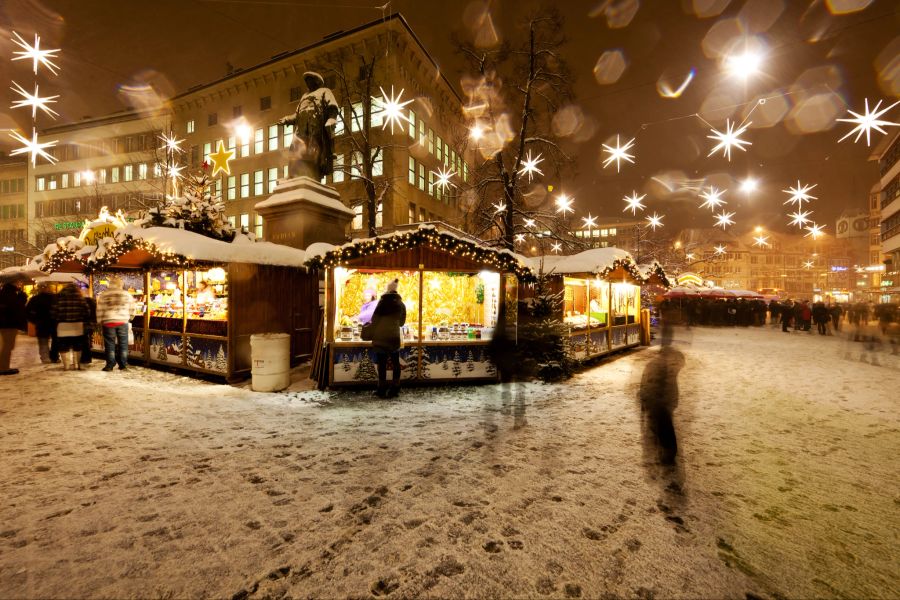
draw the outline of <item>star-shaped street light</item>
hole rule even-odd
[[[543,175],[542,171],[536,167],[543,160],[540,153],[535,157],[532,158],[531,151],[528,151],[523,161],[523,165],[519,171],[520,174],[528,174],[529,182],[532,180],[533,174]]]
[[[710,210],[714,210],[721,205],[728,203],[720,197],[728,190],[719,190],[713,186],[709,186],[708,190],[701,192],[700,197],[705,200],[700,206],[700,208],[710,208]]]
[[[32,107],[32,119],[36,118],[36,112],[39,108],[53,119],[59,114],[46,105],[50,103],[55,103],[59,95],[44,97],[39,97],[39,87],[36,82],[33,95],[28,92],[13,80],[13,87],[9,88],[16,93],[23,97],[23,100],[14,101],[10,108]]]
[[[807,193],[817,186],[817,184],[807,185],[801,185],[799,179],[796,187],[792,187],[787,190],[781,190],[785,193],[789,194],[790,198],[782,204],[797,204],[798,210],[802,209],[803,202],[808,202],[818,198]]]
[[[814,262],[812,260],[808,260],[803,263],[803,267],[806,269],[810,269],[814,266]]]
[[[856,137],[854,143],[858,142],[861,136],[865,133],[868,147],[870,144],[870,136],[872,128],[882,134],[888,133],[881,126],[900,126],[900,124],[880,119],[881,116],[888,112],[900,103],[900,101],[895,102],[889,106],[879,111],[882,102],[880,99],[872,111],[869,110],[868,99],[865,99],[865,114],[857,113],[851,110],[847,110],[855,118],[847,119],[837,119],[837,121],[852,123],[856,125],[851,131],[839,139],[840,142],[856,133]]]
[[[557,207],[556,211],[563,214],[564,218],[567,212],[574,212],[572,206],[574,199],[569,197],[564,194],[560,194],[555,201]]]
[[[685,259],[689,261],[692,261],[695,257],[696,256],[692,253],[686,253],[685,255]]]
[[[713,148],[707,156],[711,156],[722,149],[724,155],[730,163],[731,157],[731,149],[736,148],[743,151],[747,151],[742,145],[753,145],[748,141],[739,138],[746,130],[752,122],[749,122],[735,129],[735,123],[731,122],[730,119],[726,119],[726,129],[724,133],[712,128],[713,135],[706,136],[718,142]]]
[[[217,144],[216,152],[209,155],[209,158],[212,162],[213,169],[210,177],[215,177],[219,172],[223,172],[227,175],[230,175],[230,166],[229,162],[234,158],[235,151],[226,149],[223,141],[219,140]]]
[[[438,170],[433,172],[437,177],[435,184],[440,187],[445,191],[451,186],[450,179],[454,174],[455,176],[455,171],[449,169],[443,169],[439,168]]]
[[[765,247],[769,245],[768,241],[768,236],[763,235],[759,235],[754,237],[754,246]]]
[[[36,76],[39,65],[43,65],[55,75],[57,75],[58,66],[49,59],[59,58],[56,55],[60,49],[48,49],[42,50],[40,47],[40,36],[36,34],[34,37],[35,41],[33,46],[28,44],[18,33],[12,32],[14,37],[11,41],[24,50],[12,52],[17,55],[12,61],[29,59],[33,61],[33,71]]]
[[[714,252],[716,256],[720,256],[726,253],[726,247],[723,245],[719,245],[714,247]]]
[[[606,144],[602,144],[602,151],[610,154],[603,162],[603,168],[605,168],[615,161],[618,173],[620,171],[621,161],[626,161],[634,164],[634,155],[627,152],[633,147],[635,139],[633,138],[627,142],[624,146],[621,145],[620,137],[617,133],[615,148]]]
[[[723,209],[722,213],[715,215],[716,221],[715,226],[721,226],[724,230],[727,226],[735,224],[731,217],[736,213],[732,212],[726,213]]]
[[[812,225],[804,228],[809,232],[803,237],[811,237],[815,240],[822,235],[824,235],[822,231],[827,225],[818,225],[814,222]]]
[[[184,165],[173,165],[168,168],[167,176],[172,179],[177,179],[183,176],[181,173],[185,167]]]
[[[497,214],[501,213],[505,211],[507,207],[507,205],[501,202],[496,203],[498,204],[493,204],[492,206],[495,210],[495,214]]]
[[[636,210],[642,210],[647,207],[641,202],[646,196],[646,194],[638,196],[636,191],[633,191],[630,196],[625,196],[624,199],[627,205],[623,211],[632,210],[633,215],[636,215]]]
[[[523,224],[526,228],[533,229],[535,226],[535,219],[531,218],[527,218],[523,219]]]
[[[558,254],[561,250],[561,245],[559,242],[555,242],[551,245],[551,249],[554,253]]]
[[[789,213],[789,217],[793,218],[788,225],[794,225],[802,228],[806,223],[810,221],[809,216],[813,211],[798,211],[794,213]]]
[[[381,87],[382,98],[381,102],[384,114],[383,115],[382,129],[384,130],[390,124],[392,135],[394,132],[394,126],[399,125],[403,122],[409,122],[409,117],[403,112],[403,108],[414,100],[401,101],[403,89],[395,96],[393,87],[392,85],[390,97]]]
[[[13,131],[8,134],[23,146],[8,153],[12,156],[23,154],[30,154],[32,166],[36,166],[36,160],[38,156],[43,158],[52,164],[58,160],[43,149],[50,148],[56,145],[56,141],[40,143],[36,132],[33,128],[33,135],[32,139],[25,138],[17,132]]]
[[[185,151],[179,145],[185,140],[179,140],[175,134],[175,133],[170,131],[169,133],[160,135],[159,139],[163,141],[167,152],[178,153]]]
[[[663,217],[654,212],[654,214],[646,217],[647,222],[648,222],[646,226],[650,228],[655,231],[658,228],[663,226],[662,221]]]
[[[477,123],[470,128],[470,136],[474,142],[478,142],[484,137],[485,133],[484,128],[479,124]]]
[[[596,221],[597,217],[591,216],[590,212],[587,217],[582,217],[583,222],[585,227],[589,229],[596,227],[597,223]]]
[[[525,234],[519,233],[514,236],[514,239],[515,243],[523,243],[525,240]]]

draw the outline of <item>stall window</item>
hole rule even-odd
[[[340,267],[334,269],[335,301],[334,339],[341,341],[359,340],[359,330],[361,325],[369,321],[379,298],[390,280],[399,279],[398,292],[403,300],[407,313],[406,324],[403,331],[405,340],[414,341],[418,336],[419,273],[415,271],[392,271],[347,269]]]
[[[183,328],[183,297],[184,283],[183,272],[164,270],[151,272],[149,298],[148,298],[150,314],[150,328],[154,330],[176,332],[181,332]]]
[[[183,277],[186,294],[185,312],[187,333],[191,333],[223,337],[227,335],[228,292],[227,273],[223,267],[213,267],[206,270],[189,270],[184,272]],[[212,370],[211,365],[215,358],[217,344],[208,345],[192,340],[192,345],[186,352],[193,352],[194,356],[186,355],[187,365]]]
[[[497,319],[499,304],[500,274],[488,271],[479,273],[437,272],[425,271],[423,275],[422,327],[424,340],[470,340],[491,339]]]

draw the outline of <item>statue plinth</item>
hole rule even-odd
[[[322,184],[308,176],[299,176],[279,181],[274,194],[255,205],[256,212],[265,219],[266,240],[304,250],[313,243],[321,242],[339,244],[344,243],[346,228],[354,216],[354,211],[343,204],[337,191],[333,188]]]

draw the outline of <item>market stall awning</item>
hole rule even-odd
[[[631,278],[636,282],[643,283],[644,277],[630,254],[624,250],[612,247],[590,249],[571,255],[552,255],[532,257],[525,259],[535,273],[577,276],[597,276],[602,278],[619,271]]]

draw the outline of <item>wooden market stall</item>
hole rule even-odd
[[[282,332],[291,334],[291,364],[310,356],[314,343],[314,330],[318,312],[318,280],[303,267],[307,255],[300,250],[266,242],[255,242],[240,233],[230,243],[180,229],[165,227],[142,227],[120,223],[111,217],[86,226],[80,237],[61,238],[37,260],[44,272],[75,272],[88,274],[90,294],[95,297],[108,287],[110,276],[119,276],[136,302],[136,313],[132,321],[133,341],[128,354],[149,366],[170,367],[233,379],[248,376],[251,368],[250,335],[258,333]],[[103,350],[102,336],[97,332],[93,340],[94,349]]]
[[[370,342],[360,339],[361,324],[366,322],[389,281],[399,279],[399,292],[408,311],[400,357],[403,381],[496,381],[497,372],[488,355],[487,347],[494,333],[501,304],[505,306],[508,324],[515,324],[518,281],[531,275],[527,266],[515,253],[486,247],[476,240],[428,226],[360,240],[338,247],[317,243],[307,249],[310,259],[306,266],[324,272],[326,288],[325,326],[318,380],[321,385],[338,386],[372,383],[377,380],[374,351]]]
[[[563,300],[558,317],[569,327],[570,346],[575,358],[582,360],[595,358],[619,350],[635,346],[641,343],[641,303],[640,292],[644,279],[631,257],[626,251],[615,248],[598,248],[567,256],[541,256],[528,259],[534,272],[543,274],[549,281],[549,293],[562,294]],[[534,286],[524,286],[523,297],[534,295]]]

